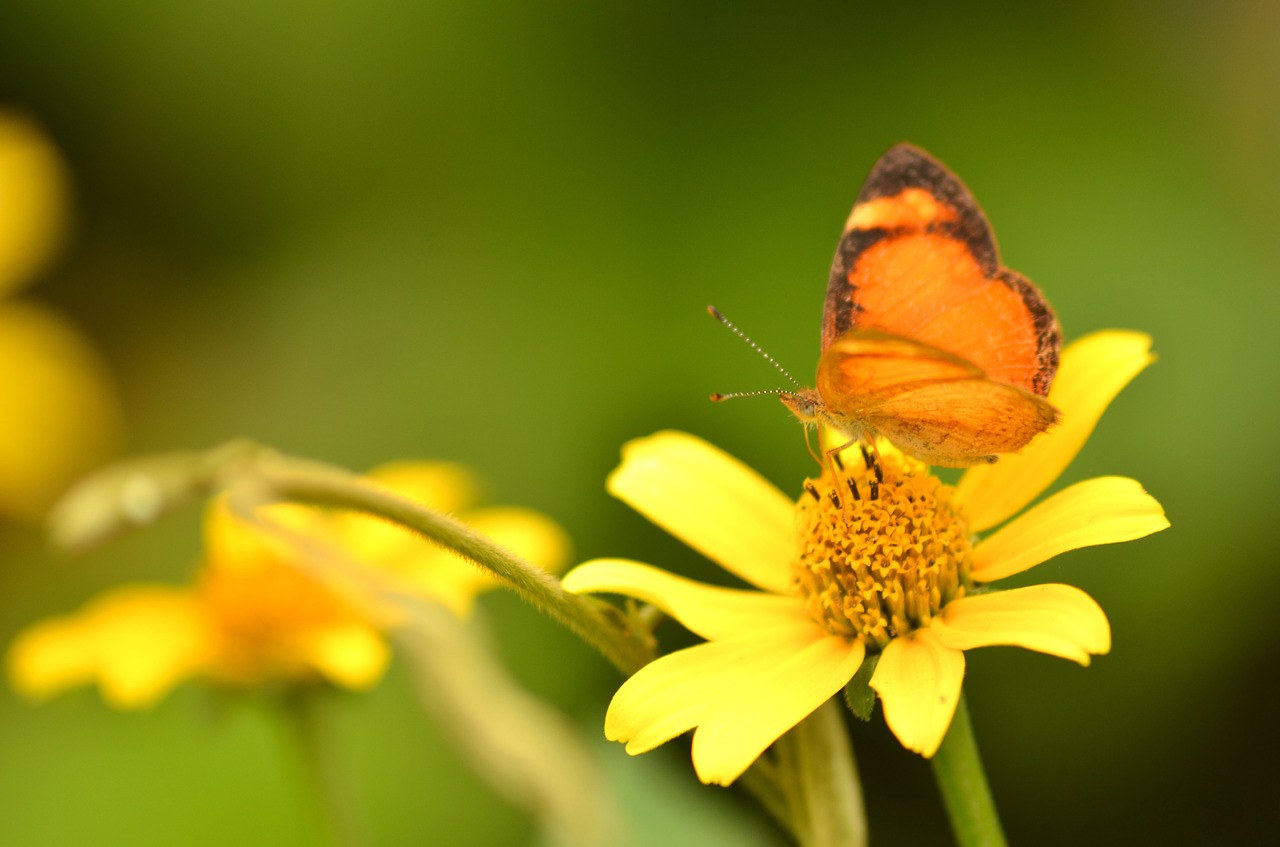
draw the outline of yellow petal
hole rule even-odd
[[[662,656],[644,667],[625,682],[611,701],[605,720],[605,735],[610,740],[625,742],[628,753],[632,755],[643,753],[698,725],[717,708],[727,680],[739,675],[744,662],[778,642],[774,637],[762,639],[758,634],[704,643]],[[791,632],[785,642],[794,643],[797,650],[820,636],[811,630]]]
[[[61,237],[65,224],[68,188],[64,169],[56,150],[44,134],[34,123],[12,114],[0,114],[0,296],[6,295],[28,281],[51,256]]]
[[[0,306],[0,441],[0,512],[22,520],[38,521],[54,499],[76,477],[108,457],[120,438],[121,412],[104,364],[76,329],[55,313],[29,304],[11,301]]]
[[[800,600],[795,597],[711,586],[682,578],[645,564],[624,560],[592,560],[579,566],[563,578],[565,590],[575,593],[619,593],[656,606],[679,621],[691,631],[708,640],[761,632],[802,622],[813,625]]]
[[[7,658],[8,673],[16,689],[29,696],[40,700],[72,687],[97,681],[106,702],[118,708],[143,708],[152,705],[180,681],[205,667],[211,642],[208,628],[199,606],[188,591],[161,586],[137,585],[118,588],[97,598],[76,614],[40,622],[21,632],[10,647]]]
[[[854,676],[865,656],[865,648],[861,641],[828,635],[805,646],[802,651],[760,659],[737,680],[737,685],[726,690],[715,711],[702,722],[694,733],[692,753],[696,773],[702,782],[727,786],[737,779],[771,744],[833,696]]]
[[[390,660],[390,651],[384,640],[368,627],[353,623],[333,626],[315,632],[310,641],[310,663],[331,682],[351,690],[368,690],[381,679]]]
[[[1078,588],[1057,584],[1046,584],[965,597],[948,604],[932,623],[930,629],[942,643],[957,650],[996,645],[1011,645],[1054,655],[1088,665],[1090,656],[1107,653],[1110,649],[1110,628],[1104,612],[1090,596]]]
[[[630,442],[623,448],[623,463],[608,479],[608,490],[662,528],[738,576],[756,586],[777,593],[790,592],[790,561],[795,556],[794,503],[750,468],[702,440],[688,434],[668,431]]]
[[[1009,523],[974,548],[971,576],[977,581],[988,582],[1022,572],[1063,552],[1088,546],[1130,541],[1167,528],[1169,523],[1160,504],[1134,480],[1120,477],[1101,477],[1078,483],[1054,495]]]
[[[882,653],[870,683],[882,700],[886,723],[904,747],[928,758],[936,752],[950,724],[960,695],[965,666],[963,652],[943,645],[929,628],[893,639]]]
[[[647,751],[696,726],[714,718],[718,713],[733,714],[736,701],[753,702],[779,669],[791,665],[812,651],[814,645],[832,639],[811,623],[797,624],[789,628],[704,643],[663,656],[641,669],[618,690],[606,714],[605,731],[608,739],[626,742],[628,752],[634,755]],[[856,663],[834,690],[851,678],[857,667]],[[847,645],[846,652],[857,649]]]
[[[976,466],[966,472],[957,486],[956,499],[968,508],[972,530],[981,531],[1002,522],[1030,502],[1055,480],[1080,450],[1106,408],[1128,382],[1154,360],[1149,335],[1131,331],[1110,330],[1093,333],[1076,341],[1063,350],[1058,374],[1047,398],[1062,414],[1061,421],[1019,453],[1002,456],[996,464]]]

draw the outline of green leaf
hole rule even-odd
[[[844,689],[844,695],[846,704],[854,716],[864,721],[869,721],[874,712],[876,701],[876,693],[870,686],[870,682],[879,659],[879,654],[875,653],[868,656],[857,672]]]

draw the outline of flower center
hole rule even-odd
[[[316,674],[312,665],[313,642],[325,633],[357,622],[355,612],[330,588],[285,563],[266,559],[205,565],[200,573],[198,591],[215,630],[216,658],[211,671],[231,683],[254,684],[273,679],[309,678]]]
[[[970,586],[971,549],[965,516],[953,501],[953,487],[944,484],[921,464],[888,452],[882,454],[883,482],[861,463],[849,468],[828,468],[818,480],[807,481],[796,512],[800,551],[792,576],[812,618],[830,634],[862,639],[870,649],[882,648],[893,638],[926,626],[947,603],[963,595]]]

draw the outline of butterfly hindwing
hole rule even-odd
[[[950,353],[910,339],[870,330],[852,330],[833,342],[823,353],[818,372],[818,390],[824,398],[827,417],[841,431],[881,433],[899,448],[929,464],[958,467],[993,460],[998,453],[1017,451],[1056,420],[1057,412],[1044,398],[1020,388],[988,378],[977,366]]]

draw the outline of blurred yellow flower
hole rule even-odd
[[[878,658],[870,682],[883,704],[886,722],[905,747],[929,757],[937,751],[957,705],[964,673],[964,650],[989,645],[1018,645],[1083,663],[1110,649],[1110,625],[1096,602],[1078,588],[1051,584],[987,592],[978,585],[1018,573],[1069,549],[1135,539],[1168,527],[1162,507],[1133,480],[1114,477],[1091,479],[1064,489],[980,541],[973,535],[998,525],[1038,497],[1074,457],[1111,399],[1152,360],[1147,335],[1115,331],[1093,334],[1067,348],[1049,400],[1063,413],[1063,423],[1019,453],[968,471],[954,489],[928,473],[927,467],[884,446],[882,483],[859,461],[848,469],[829,469],[795,503],[746,466],[693,436],[668,431],[626,445],[623,462],[608,481],[611,493],[759,590],[728,589],[694,582],[638,562],[600,559],[581,565],[563,578],[570,592],[616,592],[654,604],[707,642],[663,656],[633,675],[616,694],[606,715],[605,734],[637,755],[693,728],[693,763],[703,783],[733,783],[769,745],[846,685],[870,654]]]
[[[464,520],[471,528],[546,570],[558,573],[569,562],[569,538],[556,524],[538,512],[517,506],[479,506],[480,492],[476,478],[466,467],[457,464],[404,462],[384,465],[369,475],[372,480],[408,498],[443,513],[452,514]],[[462,559],[459,555],[395,525],[364,514],[342,513],[333,516],[337,535],[353,556],[376,563],[385,571],[393,575],[408,592],[437,601],[464,617],[470,610],[478,593],[494,588],[499,583],[491,573]]]
[[[205,521],[205,555],[192,586],[128,585],[107,592],[73,614],[39,622],[17,635],[7,655],[8,673],[17,690],[39,700],[79,684],[97,682],[107,703],[120,708],[149,707],[184,679],[196,677],[238,689],[319,680],[351,690],[368,689],[382,677],[390,652],[380,630],[386,623],[357,588],[323,578],[304,561],[315,552],[296,543],[297,538],[339,552],[378,571],[400,590],[439,602],[464,615],[478,592],[491,584],[475,567],[408,531],[371,518],[292,505],[263,506],[259,514],[286,535],[235,514],[222,496],[208,504]],[[437,510],[454,512],[481,532],[540,566],[557,571],[568,559],[568,543],[563,531],[546,517],[522,508],[474,508],[477,486],[469,472],[459,466],[435,463],[402,463],[371,472],[366,480]]]
[[[121,426],[118,402],[101,359],[76,329],[56,313],[28,302],[0,299],[0,435],[0,515],[27,521],[38,520],[60,491],[75,477],[105,458],[117,443]],[[67,179],[57,152],[40,130],[27,119],[0,112],[0,298],[6,298],[31,280],[46,265],[62,238],[67,216]]]

